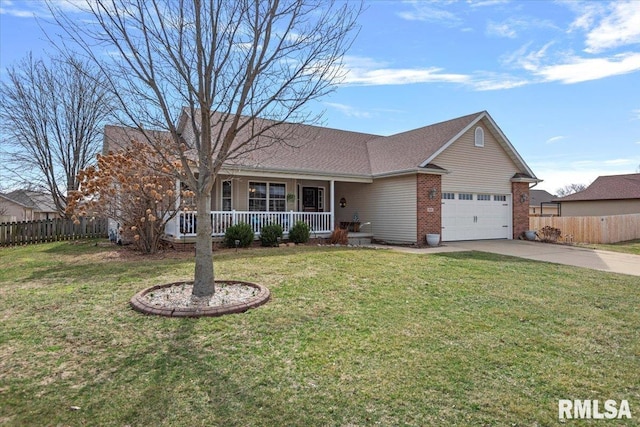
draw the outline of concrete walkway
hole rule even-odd
[[[445,242],[443,246],[432,248],[409,248],[395,247],[395,249],[407,252],[427,254],[432,253],[464,251],[479,251],[519,257],[528,259],[581,267],[610,272],[640,276],[640,256],[636,255],[568,246],[516,240],[485,240],[478,241]]]

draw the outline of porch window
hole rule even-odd
[[[284,212],[286,209],[286,188],[285,184],[269,184],[269,211],[273,211]]]
[[[232,211],[232,183],[230,180],[222,181],[222,211]]]
[[[286,209],[286,188],[285,184],[258,182],[249,182],[249,211],[277,211],[284,212]]]

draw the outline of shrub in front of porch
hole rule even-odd
[[[289,232],[289,240],[296,244],[303,243],[308,243],[310,236],[310,228],[308,224],[302,221],[297,221],[294,225]]]
[[[225,233],[224,240],[225,246],[232,248],[236,247],[236,241],[238,241],[238,247],[249,247],[252,243],[254,239],[254,233],[252,228],[249,224],[241,222],[232,226],[228,227]]]
[[[260,234],[260,238],[262,246],[269,247],[278,246],[278,239],[283,237],[283,229],[281,225],[277,224],[269,224],[262,227]]]

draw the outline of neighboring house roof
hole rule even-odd
[[[633,174],[600,176],[584,190],[561,198],[554,199],[554,201],[564,202],[583,201],[606,200],[640,199],[640,173]]]
[[[25,190],[16,190],[9,193],[0,194],[5,198],[14,202],[26,208],[32,209],[39,212],[57,212],[51,195],[41,192]]]
[[[316,126],[284,123],[277,126],[274,134],[279,143],[255,150],[228,160],[225,165],[229,168],[250,169],[295,173],[311,173],[334,176],[371,177],[430,170],[433,174],[448,172],[437,165],[437,156],[466,132],[481,121],[505,150],[520,172],[513,178],[538,181],[536,177],[486,111],[465,116],[389,136],[384,136],[340,130]],[[122,142],[133,138],[142,139],[142,132],[108,125],[105,129],[105,152],[114,146],[122,146]],[[187,145],[191,146],[188,115],[190,111],[183,109],[178,128]],[[256,126],[268,126],[276,122],[260,118]],[[168,133],[157,132],[158,136],[168,136]],[[244,140],[241,132],[236,140]]]
[[[534,206],[538,206],[542,203],[548,203],[554,200],[555,196],[544,190],[530,190],[530,205]]]

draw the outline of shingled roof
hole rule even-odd
[[[2,195],[3,197],[27,208],[40,212],[57,212],[52,196],[48,194],[41,192],[26,190],[16,190]]]
[[[277,126],[279,143],[229,159],[224,166],[231,168],[293,173],[306,173],[327,176],[345,176],[370,178],[381,175],[411,172],[428,169],[446,171],[431,162],[437,155],[471,126],[483,119],[512,159],[527,177],[536,178],[485,110],[484,111],[389,136],[384,136],[340,130],[317,126],[284,123]],[[131,139],[143,139],[140,131],[114,126],[106,126],[104,152],[115,147],[122,147]],[[186,142],[190,146],[187,115],[189,111],[184,108],[179,127]],[[270,120],[258,119],[257,126],[270,125]],[[156,136],[168,136],[168,132],[158,132]],[[241,141],[243,137],[241,132],[236,138]]]
[[[379,137],[368,142],[368,146],[371,165],[371,171],[373,175],[393,172],[410,170],[418,167],[476,119],[482,113],[475,113],[466,116],[438,123],[413,130],[385,137]]]
[[[633,174],[602,176],[598,177],[595,181],[584,190],[561,198],[554,199],[554,201],[564,202],[569,201],[583,201],[606,200],[640,199],[640,173]]]

